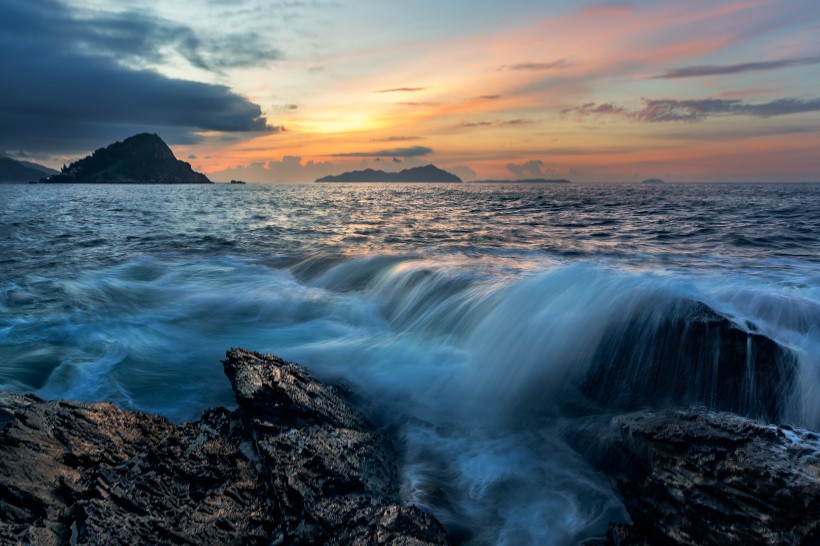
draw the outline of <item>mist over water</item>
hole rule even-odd
[[[626,517],[606,478],[588,465],[566,440],[575,432],[630,408],[689,402],[732,409],[820,430],[820,185],[646,186],[315,185],[202,187],[146,186],[0,186],[0,383],[6,388],[53,398],[112,401],[125,407],[159,413],[175,420],[195,419],[205,407],[235,404],[219,361],[228,347],[243,346],[299,362],[325,380],[348,382],[364,395],[365,411],[402,438],[404,498],[431,510],[460,538],[472,544],[571,544],[603,533],[609,521]],[[713,379],[718,370],[708,362],[662,393],[645,378],[673,373],[657,336],[672,322],[699,324],[713,311],[731,319],[742,331],[771,338],[791,352],[778,363],[796,372],[768,390],[756,384],[759,354],[748,351],[748,372],[729,393]],[[595,383],[610,355],[620,355],[620,367],[603,386]],[[628,400],[606,395],[608,391],[629,392]],[[765,397],[778,391],[773,411]],[[678,366],[693,365],[682,356]]]

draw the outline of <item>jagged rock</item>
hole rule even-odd
[[[786,426],[778,427],[728,413],[720,413],[694,408],[658,414],[643,412],[619,416],[614,421],[621,439],[610,446],[613,458],[627,463],[609,469],[616,489],[622,496],[634,525],[615,524],[610,527],[609,536],[613,543],[621,546],[654,545],[787,545],[806,546],[820,544],[820,436],[813,432]]]
[[[235,390],[240,407],[232,412],[222,408],[207,411],[199,421],[177,425],[159,416],[125,411],[110,404],[45,401],[31,395],[0,393],[0,543],[25,544],[401,544],[416,545],[449,543],[442,527],[433,517],[411,506],[402,506],[398,496],[397,455],[391,443],[349,405],[339,389],[319,384],[302,369],[271,356],[231,349],[224,364]]]

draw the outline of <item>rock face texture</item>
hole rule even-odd
[[[627,412],[649,407],[686,407],[692,405],[703,405],[719,411],[727,411],[762,419],[768,422],[782,422],[787,413],[784,403],[784,393],[792,392],[797,370],[796,355],[771,339],[757,333],[753,324],[747,324],[745,331],[701,302],[679,299],[663,302],[657,301],[625,317],[622,323],[615,324],[605,334],[595,353],[583,389],[584,394],[604,407]]]
[[[231,349],[223,363],[240,403],[237,410],[216,409],[207,411],[198,422],[176,425],[159,416],[125,411],[111,405],[42,400],[30,395],[0,393],[0,544],[27,544],[449,544],[441,524],[415,507],[400,505],[395,448],[349,405],[340,389],[318,383],[301,368],[272,356]]]
[[[141,133],[97,150],[93,154],[71,164],[62,173],[40,180],[49,183],[142,183],[189,184],[212,183],[205,175],[194,171],[189,163],[178,160],[164,141],[156,134]]]
[[[820,544],[820,436],[806,430],[768,425],[732,414],[711,412],[703,409],[689,409],[659,414],[641,412],[614,418],[622,440],[613,443],[612,459],[625,462],[610,470],[615,487],[622,496],[634,526],[618,524],[610,526],[609,537],[616,545],[793,545],[806,546]]]

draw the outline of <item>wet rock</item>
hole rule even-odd
[[[623,320],[610,326],[594,353],[591,366],[582,388],[585,395],[603,407],[621,412],[651,407],[677,407],[695,405],[761,418],[769,422],[788,420],[790,407],[783,393],[793,392],[793,384],[796,379],[797,359],[793,352],[769,338],[758,333],[752,323],[742,327],[700,302],[672,298],[667,301],[654,300],[625,315]]]
[[[820,544],[820,436],[812,432],[786,426],[778,427],[728,413],[711,412],[703,408],[663,413],[640,412],[614,418],[622,440],[610,445],[616,459],[627,461],[618,468],[609,468],[614,486],[622,496],[634,525],[615,524],[610,527],[609,534],[612,543],[625,546],[634,545],[808,545]]]
[[[340,389],[318,383],[299,367],[276,358],[236,349],[229,352],[224,364],[236,392],[239,408],[232,412],[222,408],[207,411],[199,421],[177,425],[161,417],[125,411],[112,405],[42,400],[34,396],[0,392],[0,543],[27,544],[445,544],[449,542],[439,522],[412,506],[402,506],[398,495],[397,454],[391,443],[349,405]]]

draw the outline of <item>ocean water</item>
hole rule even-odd
[[[403,496],[438,516],[467,544],[573,544],[604,533],[608,522],[627,518],[608,481],[574,450],[572,438],[624,410],[689,403],[725,408],[820,430],[820,185],[330,185],[308,184],[280,186],[118,186],[112,185],[0,186],[0,387],[52,398],[103,400],[181,420],[195,419],[204,408],[234,403],[219,360],[231,345],[272,353],[303,364],[323,379],[348,383],[363,393],[373,418],[397,431],[404,455]],[[736,386],[717,385],[711,362],[661,388],[641,382],[646,376],[664,377],[669,356],[653,353],[664,321],[697,322],[701,304],[732,320],[740,329],[768,337],[788,349],[795,376],[772,387],[778,402],[776,415],[764,412],[752,371],[768,364],[750,349],[745,359],[751,373]],[[631,356],[612,387],[635,398],[592,396],[588,387],[612,352]]]

